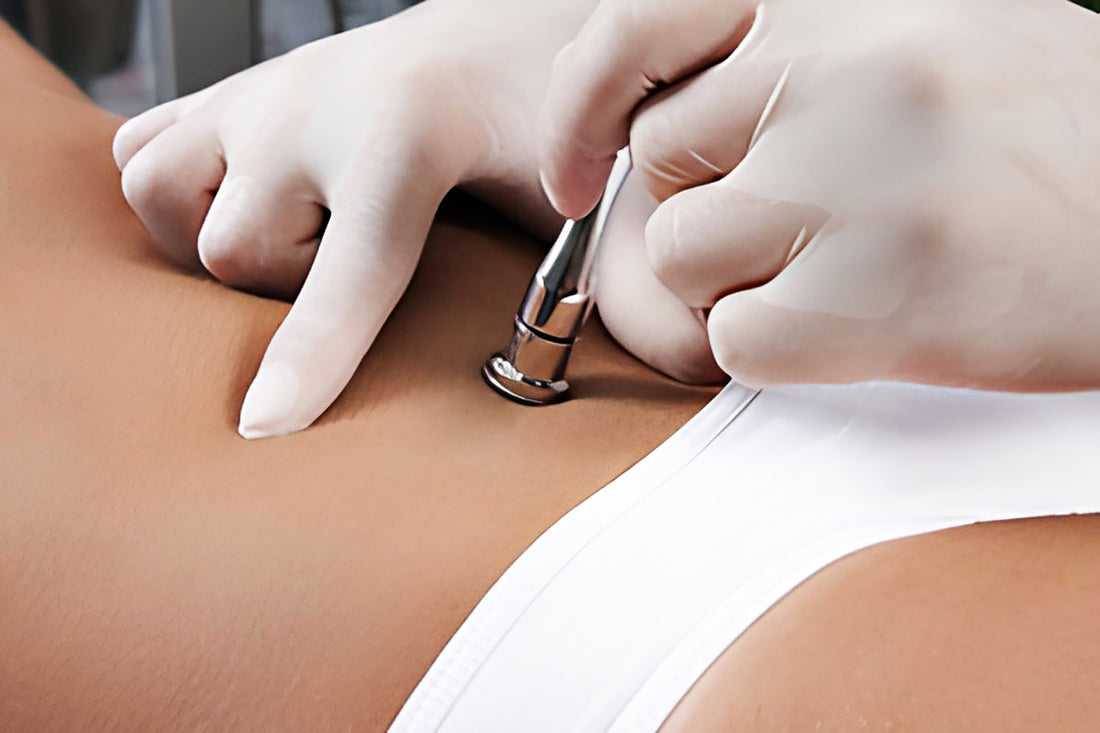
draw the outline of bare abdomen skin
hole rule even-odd
[[[97,110],[7,31],[0,45],[0,337],[0,730],[13,731],[86,730],[383,730],[447,640],[492,583],[547,526],[664,440],[714,393],[676,385],[627,356],[593,323],[576,350],[572,402],[545,409],[522,408],[496,397],[481,383],[480,365],[510,334],[511,316],[542,253],[539,246],[466,199],[447,204],[410,291],[347,391],[316,427],[290,438],[248,443],[235,434],[239,405],[268,339],[288,308],[176,270],[163,262],[123,200],[109,145],[119,121]]]

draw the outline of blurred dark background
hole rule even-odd
[[[420,0],[0,0],[0,15],[72,77],[100,104],[123,115],[133,115],[157,103],[204,87],[247,66],[328,34],[374,21],[401,10]],[[1100,0],[1075,0],[1079,5],[1100,12]]]
[[[202,88],[254,63],[341,30],[373,22],[408,7],[420,0],[0,0],[0,15],[85,89],[99,104],[129,117],[162,101]]]

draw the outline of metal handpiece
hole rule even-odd
[[[482,368],[482,374],[488,384],[501,395],[524,405],[546,405],[563,399],[570,390],[565,375],[572,348],[592,307],[593,265],[609,212],[630,170],[629,152],[624,149],[619,155],[600,203],[587,217],[567,222],[557,240],[536,272],[514,319],[513,337],[505,349],[491,357]]]

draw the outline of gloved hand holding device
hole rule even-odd
[[[1064,0],[604,0],[557,60],[540,125],[544,187],[562,214],[578,218],[594,204],[615,152],[629,141],[636,169],[660,204],[646,227],[646,266],[687,305],[706,317],[713,354],[726,373],[751,384],[885,379],[1015,390],[1100,388],[1100,288],[1100,18]],[[597,302],[615,336],[644,360],[686,371],[708,368],[709,358],[645,327],[649,299],[618,279],[612,289],[598,288]]]
[[[600,257],[597,295],[603,320],[618,340],[648,363],[680,379],[709,382],[725,371],[750,383],[887,378],[1017,389],[1093,386],[1100,381],[1100,347],[1079,332],[1100,316],[1090,277],[1100,263],[1100,143],[1093,131],[1100,114],[1100,20],[1062,0],[827,0],[605,0],[556,63],[541,125],[545,184],[562,214],[577,218],[596,201],[615,150],[630,141],[638,170],[611,219]],[[247,290],[298,299],[269,348],[242,409],[240,430],[247,438],[284,434],[310,425],[341,392],[410,280],[435,209],[448,190],[459,184],[546,235],[560,224],[539,190],[534,126],[555,53],[585,22],[597,1],[431,0],[390,20],[308,46],[131,121],[117,135],[115,150],[127,198],[155,237],[177,261]],[[642,237],[641,224],[656,202],[663,201]]]

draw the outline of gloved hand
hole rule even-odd
[[[561,225],[539,189],[533,128],[555,52],[579,29],[594,0],[571,0],[550,4],[484,0],[474,3],[428,2],[394,18],[304,47],[191,96],[163,105],[125,124],[114,145],[126,197],[154,238],[182,265],[205,269],[230,286],[297,300],[270,345],[241,410],[240,433],[249,438],[284,434],[309,426],[341,392],[410,281],[436,208],[447,191],[460,183],[544,234]]]
[[[648,266],[682,302],[705,316],[713,354],[726,373],[751,384],[889,379],[1018,391],[1100,387],[1100,287],[1100,19],[1063,0],[604,0],[575,39],[558,54],[541,122],[542,173],[547,192],[563,215],[578,217],[593,206],[616,150],[629,141],[637,169],[660,204],[645,230]],[[705,370],[708,357],[681,348],[670,334],[638,327],[611,330],[628,347],[652,363],[694,362]],[[648,302],[623,288],[598,292],[599,306],[645,324]]]

